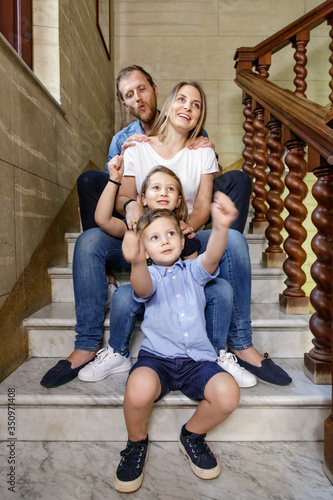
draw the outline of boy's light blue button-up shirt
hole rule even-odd
[[[183,261],[180,259],[170,268],[153,265],[148,268],[153,282],[153,291],[150,297],[143,299],[132,293],[136,301],[145,303],[145,314],[141,328],[145,335],[141,348],[163,357],[189,357],[196,361],[216,361],[217,357],[216,353],[208,338],[206,330],[205,313],[206,302],[204,292],[204,285],[218,275],[219,269],[215,270],[214,274],[210,275],[203,267],[201,263],[201,256],[195,259]]]

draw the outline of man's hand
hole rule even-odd
[[[122,248],[122,252],[125,259],[128,262],[135,264],[143,262],[146,262],[146,255],[144,247],[142,240],[136,232],[132,231],[126,231],[123,239]]]
[[[224,227],[229,228],[238,215],[238,211],[235,205],[229,197],[221,192],[217,191],[214,195],[214,199],[211,208],[211,215],[212,219],[213,227]]]
[[[124,162],[123,157],[122,155],[118,155],[114,157],[108,162],[108,167],[109,175],[110,179],[111,179],[119,183],[121,179],[124,171]]]
[[[187,144],[188,149],[190,149],[197,150],[195,149],[210,147],[215,151],[215,145],[210,141],[208,137],[200,136],[195,138]]]
[[[121,148],[121,155],[123,155],[125,150],[129,147],[134,146],[136,142],[148,142],[150,139],[151,138],[143,134],[134,134],[126,139]]]

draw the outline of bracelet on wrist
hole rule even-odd
[[[126,215],[126,209],[127,205],[133,201],[135,202],[138,201],[134,199],[130,199],[126,201],[123,205],[123,210]]]
[[[109,177],[109,182],[116,184],[118,187],[122,184],[121,183],[114,180],[110,178]]]

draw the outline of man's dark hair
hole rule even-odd
[[[131,65],[121,69],[118,74],[116,81],[116,86],[117,96],[122,100],[120,101],[124,101],[124,99],[120,91],[119,86],[120,81],[134,71],[140,71],[146,78],[151,87],[154,88],[155,84],[150,74],[144,70],[141,66],[135,65]]]

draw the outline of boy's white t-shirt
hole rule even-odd
[[[194,203],[201,180],[201,175],[218,172],[218,164],[216,159],[214,150],[211,148],[200,148],[196,150],[190,150],[186,147],[177,153],[173,158],[168,160],[164,159],[155,152],[148,142],[140,142],[133,146],[126,149],[124,155],[124,176],[134,176],[138,194],[140,194],[143,182],[146,176],[153,167],[160,165],[167,167],[177,174],[182,184],[189,214],[192,212]]]

